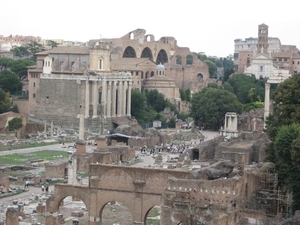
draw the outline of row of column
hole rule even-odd
[[[93,99],[92,103],[93,107],[93,117],[98,117],[97,112],[97,107],[99,103],[99,94],[98,83],[102,81],[102,86],[101,109],[101,117],[107,118],[114,117],[131,116],[131,90],[132,86],[131,81],[124,80],[108,80],[104,79],[101,81],[92,81],[92,89],[93,93],[92,99]],[[86,89],[85,98],[85,118],[89,117],[90,97],[90,81],[86,79],[86,84],[85,91]]]

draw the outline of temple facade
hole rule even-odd
[[[28,71],[29,87],[29,116],[40,120],[53,121],[56,125],[65,126],[78,125],[78,115],[84,115],[85,123],[89,128],[97,130],[102,126],[108,127],[113,117],[131,117],[130,107],[131,103],[130,99],[132,84],[132,77],[131,73],[125,72],[111,72],[110,67],[110,46],[106,43],[98,42],[92,47],[74,46],[60,47],[47,51],[38,53],[36,66],[29,67]]]

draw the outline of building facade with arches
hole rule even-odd
[[[167,77],[174,80],[175,84],[180,88],[186,89],[191,88],[192,93],[202,90],[208,83],[213,82],[209,77],[209,72],[207,64],[204,63],[186,47],[179,47],[177,44],[177,40],[173,37],[162,37],[156,41],[154,35],[150,34],[146,34],[146,30],[142,29],[136,29],[119,38],[110,39],[106,38],[99,40],[89,40],[89,46],[93,46],[97,42],[101,41],[110,43],[111,51],[111,66],[112,71],[119,71],[124,68],[133,75],[133,86],[143,89],[142,88],[144,80],[154,76],[156,72],[156,65],[162,64],[165,68]],[[120,62],[124,65],[127,65],[120,68]]]

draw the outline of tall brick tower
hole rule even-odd
[[[268,54],[268,26],[265,24],[261,24],[259,25],[258,26],[258,38],[257,49],[257,53],[261,53]]]

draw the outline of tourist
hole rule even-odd
[[[44,185],[42,185],[41,190],[42,188],[42,192],[44,192]]]

